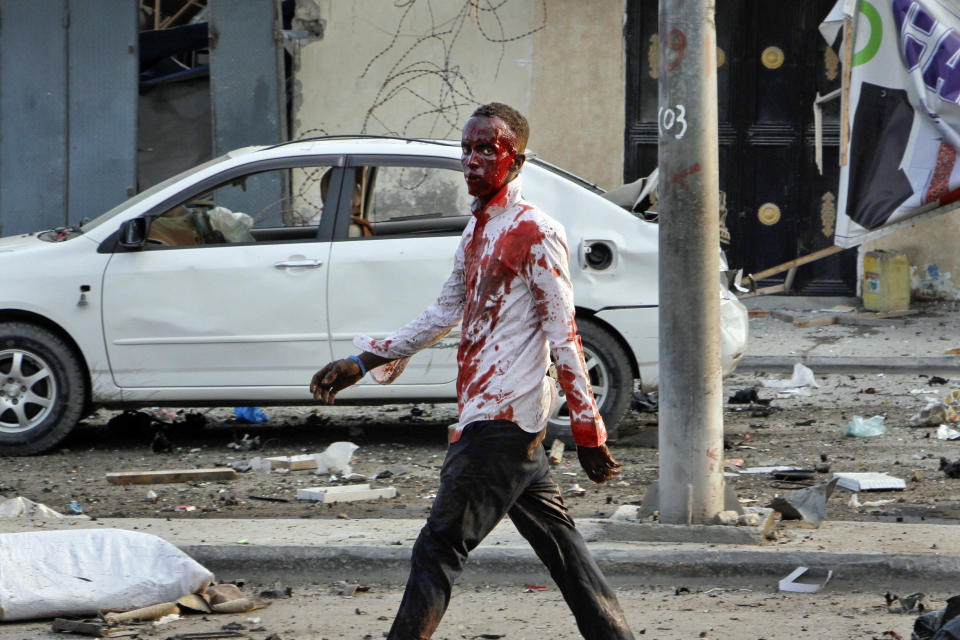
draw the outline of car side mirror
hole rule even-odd
[[[126,220],[121,226],[119,230],[119,246],[129,249],[142,249],[146,241],[148,230],[148,219],[141,217]]]

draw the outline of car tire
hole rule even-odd
[[[599,410],[604,419],[609,438],[616,438],[617,426],[627,411],[633,390],[633,371],[627,354],[621,343],[607,330],[598,323],[586,318],[577,318],[577,324],[591,381],[595,388],[599,387],[603,392],[598,399]],[[569,446],[575,446],[565,405],[561,396],[561,404],[548,422],[544,446],[549,447],[554,439],[559,439]]]
[[[66,437],[83,414],[87,398],[87,379],[79,358],[71,346],[53,332],[39,326],[22,322],[0,322],[0,455],[16,456],[37,454],[51,449]]]

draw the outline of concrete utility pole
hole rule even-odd
[[[719,225],[718,133],[715,0],[659,0],[659,289],[660,293],[659,494],[660,522],[673,524],[709,522],[724,506],[722,398],[718,277]]]

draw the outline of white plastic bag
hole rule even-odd
[[[317,465],[316,474],[337,474],[346,475],[352,472],[350,461],[354,452],[359,448],[355,443],[341,441],[332,443],[325,451],[314,455]]]
[[[91,614],[101,610],[125,610],[173,601],[186,594],[198,591],[212,581],[213,574],[173,545],[153,535],[116,529],[80,529],[0,534],[0,620],[4,621]]]
[[[845,436],[856,437],[871,437],[885,434],[884,416],[878,415],[868,418],[863,418],[862,416],[854,415],[847,425],[844,434]]]
[[[789,380],[766,380],[762,381],[763,386],[769,388],[782,388],[786,389],[795,388],[801,388],[809,386],[816,387],[820,385],[816,382],[813,371],[799,362],[795,363],[792,375]]]

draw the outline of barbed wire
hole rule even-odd
[[[447,137],[462,124],[463,109],[479,104],[471,88],[470,80],[454,62],[457,44],[468,25],[473,24],[478,34],[486,41],[501,46],[494,74],[499,75],[507,44],[524,39],[545,28],[547,24],[547,0],[541,0],[541,18],[539,23],[518,33],[508,33],[502,14],[504,8],[517,0],[463,0],[453,17],[439,21],[432,0],[396,0],[392,6],[403,10],[388,43],[368,61],[359,78],[368,77],[379,60],[393,58],[392,63],[380,81],[372,103],[366,111],[360,129],[361,133],[368,133],[373,122],[383,128],[386,134],[407,135],[412,125],[426,118],[431,118],[424,135],[431,137]],[[424,105],[423,109],[411,114],[398,129],[388,125],[381,116],[384,107],[403,95],[411,96]],[[430,20],[422,25],[409,25],[409,20],[418,5],[423,6]],[[443,53],[442,60],[417,54],[428,44],[437,44]],[[400,40],[413,34],[414,41],[400,51]],[[492,20],[496,27],[484,26],[484,20]]]

